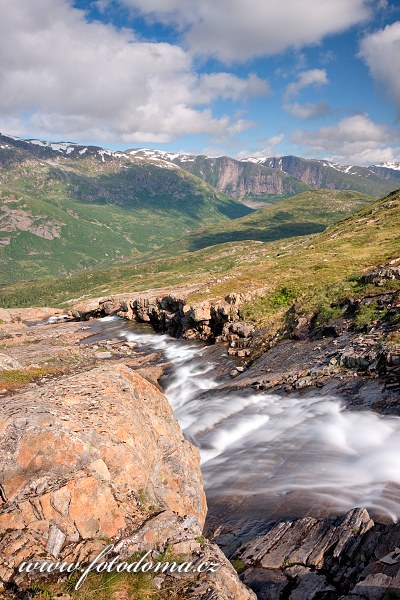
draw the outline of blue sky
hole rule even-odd
[[[146,147],[217,155],[224,154],[238,157],[291,154],[328,159],[347,164],[367,164],[400,159],[400,2],[390,0],[37,0],[0,0],[0,131],[14,135],[97,144],[111,148]]]

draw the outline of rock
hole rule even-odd
[[[208,573],[202,577],[200,576],[191,589],[188,598],[195,600],[257,600],[257,596],[240,581],[235,570],[218,547],[213,544],[207,544],[202,559],[208,562],[219,563],[220,567],[214,572]]]
[[[59,528],[52,524],[49,529],[48,539],[46,547],[46,552],[50,554],[54,557],[57,558],[59,555],[66,538],[66,536]]]
[[[361,276],[360,281],[361,283],[366,284],[382,285],[386,281],[391,280],[400,279],[400,267],[391,264],[391,266],[387,267],[381,267]]]
[[[266,569],[278,569],[288,567],[294,564],[298,564],[320,569],[329,564],[331,557],[338,558],[345,554],[350,558],[354,555],[355,551],[362,540],[362,536],[372,528],[374,524],[365,509],[353,509],[344,516],[331,519],[319,520],[309,517],[292,522],[280,522],[264,535],[257,538],[240,550],[238,554],[239,559],[252,566],[260,565]]]
[[[108,351],[101,351],[95,353],[95,358],[98,359],[107,359],[112,357],[113,356],[112,352]]]
[[[99,298],[78,303],[72,308],[71,315],[77,319],[86,320],[110,314],[114,314],[127,319],[152,324],[156,329],[177,337],[183,337],[187,339],[201,339],[207,341],[213,341],[217,339],[227,341],[230,336],[238,338],[249,338],[256,328],[251,324],[240,322],[239,308],[242,303],[263,292],[259,289],[251,294],[237,295],[233,298],[187,303],[188,295],[202,286],[196,285],[168,291],[164,290],[118,295],[112,298]],[[236,324],[231,331],[225,328],[227,324]]]
[[[243,583],[255,592],[258,600],[275,600],[282,597],[286,589],[289,588],[289,579],[280,571],[264,569],[265,568],[251,568],[246,570],[243,576]]]
[[[15,569],[21,561],[49,553],[61,560],[74,556],[88,557],[110,540],[130,539],[133,528],[137,539],[154,547],[168,539],[178,542],[189,536],[199,535],[204,521],[206,507],[197,451],[184,439],[167,400],[157,388],[126,366],[114,364],[49,382],[42,386],[0,401],[0,443],[3,451],[0,457],[0,467],[3,498],[0,502],[0,581],[22,583],[22,575],[16,576]],[[151,517],[158,512],[162,517]]]
[[[59,316],[64,315],[63,310],[47,307],[39,308],[33,307],[31,308],[26,308],[4,309],[0,308],[0,324],[13,323],[31,321],[41,321],[49,318],[53,316]]]
[[[289,596],[289,600],[316,600],[321,598],[322,594],[326,594],[330,592],[335,592],[336,588],[328,583],[326,576],[313,572],[311,572],[301,577],[298,584]]]
[[[249,338],[255,331],[255,325],[241,321],[236,321],[225,326],[226,333],[231,333],[236,335],[240,338]]]
[[[18,369],[22,368],[19,362],[6,354],[2,353],[0,353],[0,371],[5,371]]]
[[[236,369],[234,369],[230,371],[230,374],[229,372],[231,378],[235,378],[236,377],[240,374],[238,370]]]
[[[357,600],[357,598],[364,600],[385,600],[391,598],[390,586],[391,582],[391,577],[380,573],[369,576],[355,586],[347,598],[353,600]],[[398,594],[399,588],[396,590],[392,590],[392,597],[395,598]]]

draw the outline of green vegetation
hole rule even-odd
[[[355,212],[376,199],[357,192],[328,190],[312,190],[259,210],[247,216],[196,231],[158,250],[157,255],[162,256],[174,255],[184,252],[194,251],[217,244],[250,240],[266,242],[297,236],[302,236],[324,231],[326,227]]]
[[[355,325],[357,329],[362,329],[374,323],[374,322],[381,321],[385,319],[387,315],[387,309],[380,309],[375,301],[368,304],[361,304],[359,309],[355,318]]]
[[[0,291],[0,305],[4,307],[55,304],[60,305],[80,298],[194,283],[201,283],[200,291],[192,294],[188,300],[199,300],[223,297],[230,292],[243,293],[258,291],[258,297],[242,307],[243,317],[273,331],[281,326],[290,303],[301,301],[303,311],[309,313],[327,310],[347,296],[362,297],[368,293],[368,286],[360,286],[357,278],[365,271],[399,256],[400,240],[400,192],[394,192],[386,198],[376,201],[323,232],[312,236],[306,236],[265,243],[254,241],[229,243],[181,255],[177,261],[166,258],[142,263],[122,262],[111,268],[93,270],[86,275],[80,274],[61,279],[51,279],[5,287]],[[388,282],[388,287],[399,286],[399,281]]]
[[[4,371],[0,371],[0,389],[12,390],[21,387],[34,380],[44,376],[57,373],[57,369],[53,367],[30,367],[26,369],[19,369]]]
[[[240,575],[245,570],[247,566],[245,562],[239,559],[233,559],[230,561],[236,572]]]
[[[54,600],[66,593],[73,600],[115,600],[119,598],[129,598],[133,600],[183,600],[187,598],[186,589],[194,582],[194,575],[187,574],[180,579],[172,579],[159,591],[152,580],[157,576],[157,572],[120,572],[114,571],[101,573],[93,572],[89,573],[82,586],[77,591],[75,588],[81,576],[80,571],[69,576],[68,581],[57,581],[39,582],[31,586],[29,590],[30,597],[39,600]],[[185,557],[173,555],[168,548],[165,552],[158,555],[156,559],[148,559],[154,562],[174,564],[176,566],[185,562]],[[139,551],[126,560],[129,565],[137,561],[146,553]]]
[[[11,151],[2,149],[0,153],[0,213],[3,228],[0,232],[0,281],[2,285],[23,280],[38,279],[49,276],[66,276],[75,271],[112,263],[124,257],[134,257],[137,261],[142,253],[154,250],[203,225],[220,222],[248,214],[251,210],[214,189],[201,180],[179,168],[133,162],[127,159],[111,164],[88,159],[66,161],[61,159],[45,162],[30,156],[29,161],[13,164],[11,169],[1,168],[4,160],[3,154]]]
[[[331,306],[326,304],[323,304],[317,307],[316,318],[316,322],[315,320],[316,325],[322,325],[342,316],[342,311],[339,307],[335,306]]]

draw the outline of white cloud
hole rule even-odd
[[[285,95],[285,99],[288,100],[298,95],[304,88],[312,86],[313,87],[317,87],[328,84],[329,80],[325,69],[313,69],[309,70],[300,72],[296,81],[289,84],[286,88]]]
[[[302,104],[296,103],[288,103],[284,105],[284,109],[289,113],[295,117],[306,120],[310,120],[316,118],[320,118],[327,115],[331,112],[331,108],[327,103],[323,102],[319,102],[317,103]]]
[[[28,128],[30,134],[43,136],[62,135],[70,138],[125,142],[145,141],[166,142],[178,135],[203,133],[217,136],[243,130],[251,124],[243,119],[236,122],[226,117],[216,118],[208,105],[219,96],[236,100],[269,92],[267,83],[253,75],[243,79],[227,72],[200,76],[194,72],[191,56],[179,46],[165,43],[146,43],[137,39],[131,30],[120,30],[98,22],[87,22],[83,12],[72,7],[69,0],[0,0],[0,127],[7,132],[7,125],[12,125],[13,133],[23,133]]]
[[[274,156],[277,151],[277,146],[279,146],[284,139],[284,134],[279,134],[263,141],[262,148],[254,149],[250,149],[244,150],[238,153],[237,158],[246,158],[250,157],[259,158]]]
[[[399,21],[365,37],[361,42],[360,55],[365,61],[369,68],[372,76],[378,81],[383,83],[396,105],[399,115],[400,112],[400,21]]]
[[[319,155],[341,163],[366,165],[376,162],[396,159],[395,153],[400,150],[390,146],[398,139],[399,135],[390,130],[384,125],[375,123],[366,115],[359,114],[342,120],[331,126],[323,127],[316,131],[296,131],[292,137],[292,142],[302,147],[308,147],[312,155]]]
[[[183,31],[189,48],[194,52],[201,55],[213,56],[225,62],[244,61],[254,56],[258,56],[279,53],[290,47],[298,48],[319,42],[324,36],[342,31],[353,25],[364,21],[369,17],[371,9],[371,0],[365,0],[200,0],[118,0],[123,4],[130,7],[136,11],[162,22],[174,25]]]
[[[207,103],[218,97],[226,99],[231,99],[236,101],[242,98],[248,98],[268,95],[270,91],[268,83],[254,74],[250,74],[246,79],[239,78],[232,74],[223,72],[201,75],[199,83],[196,92],[197,103]]]

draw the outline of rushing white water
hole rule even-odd
[[[229,495],[260,495],[273,503],[292,493],[303,492],[316,503],[325,504],[337,510],[346,510],[355,506],[365,506],[396,519],[400,514],[400,418],[379,415],[368,410],[348,411],[338,399],[327,397],[291,398],[268,394],[229,394],[218,389],[218,384],[213,376],[214,365],[204,358],[204,348],[197,344],[173,339],[164,335],[124,332],[127,339],[163,353],[173,368],[166,384],[165,391],[186,436],[200,448],[203,474],[208,496]]]

